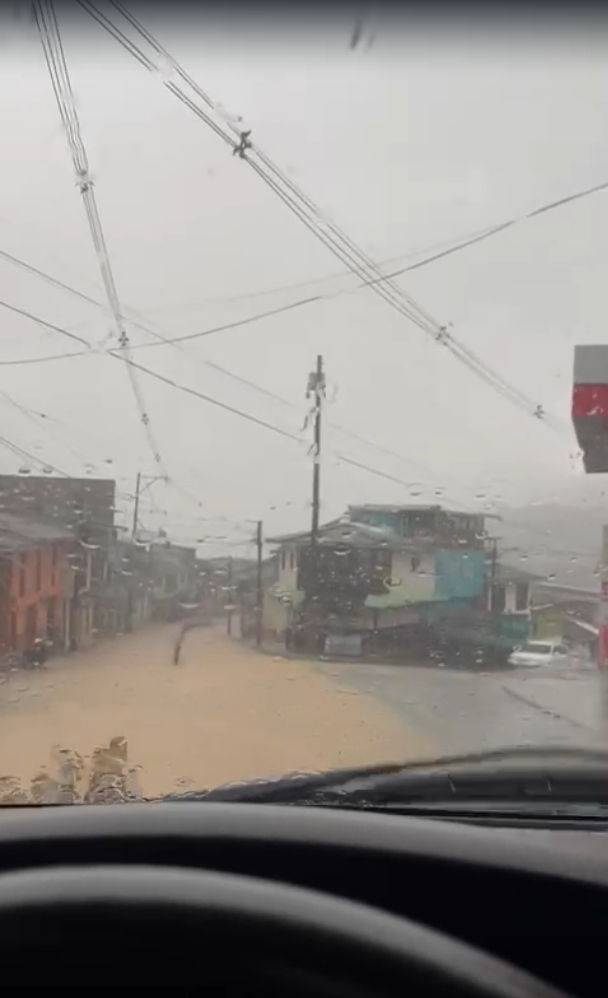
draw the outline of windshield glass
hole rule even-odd
[[[416,760],[520,745],[595,747],[605,744],[608,566],[608,347],[605,324],[608,42],[607,26],[525,23],[438,21],[380,10],[363,17],[251,12],[223,18],[191,5],[170,16],[159,5],[102,3],[10,5],[0,15],[3,183],[0,187],[0,406],[5,417],[0,446],[0,796],[5,803],[138,799],[303,771]],[[564,641],[569,654],[541,669],[513,661],[515,650],[545,654]]]

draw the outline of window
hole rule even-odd
[[[528,609],[529,597],[529,587],[527,583],[519,583],[516,585],[515,602],[515,607],[516,611],[523,611]]]
[[[281,552],[281,568],[285,570],[286,564],[286,550],[284,547]]]
[[[289,555],[289,567],[292,571],[295,567],[295,553],[293,549],[291,549]]]

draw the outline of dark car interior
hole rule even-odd
[[[602,993],[603,960],[608,910],[608,839],[603,828],[502,828],[338,808],[176,802],[115,806],[10,808],[0,814],[0,945],[4,968],[19,967],[19,987],[59,985],[166,987],[173,992],[354,996],[375,995],[478,995],[528,998],[555,995],[590,996]]]

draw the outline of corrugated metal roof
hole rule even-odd
[[[411,542],[406,538],[400,537],[388,529],[350,521],[337,520],[320,527],[318,537],[318,546],[337,545],[346,545],[350,547],[389,547],[393,549],[399,549],[411,546]],[[303,545],[310,544],[311,535],[309,531],[268,539],[268,543]]]
[[[485,519],[502,519],[498,515],[485,512],[464,510],[456,510],[436,504],[366,504],[350,504],[348,510],[361,510],[373,512],[406,513],[440,512],[450,516],[478,516]]]
[[[442,507],[438,504],[417,504],[413,505],[391,504],[351,504],[348,510],[362,510],[399,513],[400,512],[416,512],[441,511]]]

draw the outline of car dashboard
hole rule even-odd
[[[602,989],[605,928],[608,923],[608,834],[605,830],[477,827],[463,823],[336,808],[227,803],[153,803],[118,806],[77,806],[4,809],[0,814],[0,898],[4,872],[45,867],[96,864],[182,867],[239,874],[313,889],[327,895],[349,899],[407,918],[492,954],[575,996],[592,996]]]

